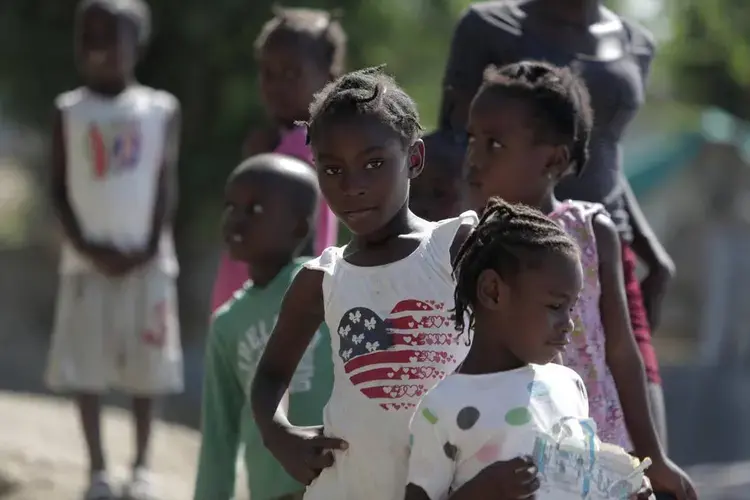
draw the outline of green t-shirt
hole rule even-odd
[[[249,394],[253,375],[277,318],[282,300],[288,287],[306,259],[300,259],[288,265],[264,288],[255,288],[250,281],[227,303],[219,309],[213,319],[207,343],[202,406],[202,440],[194,500],[229,500],[234,496],[236,461],[239,445],[243,444],[245,452],[244,459],[252,500],[267,500],[303,490],[304,486],[292,479],[264,446],[259,432],[253,419],[249,402]],[[289,420],[296,425],[321,425],[322,411],[329,398],[333,382],[333,369],[328,331],[322,324],[301,361],[290,385]]]

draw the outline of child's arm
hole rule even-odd
[[[178,182],[177,167],[179,156],[181,125],[181,111],[179,102],[172,97],[171,102],[172,109],[166,127],[164,154],[158,181],[156,197],[152,214],[149,237],[145,251],[131,256],[127,260],[128,270],[150,261],[158,252],[163,229],[171,224],[176,213],[178,196]]]
[[[240,426],[243,407],[245,403],[245,393],[234,371],[236,364],[236,346],[226,345],[214,323],[207,342],[202,400],[202,437],[194,496],[194,500],[230,500],[234,495],[236,461],[240,436]]]
[[[329,450],[346,448],[346,443],[339,439],[324,437],[322,427],[299,428],[290,424],[285,413],[279,406],[300,360],[324,318],[322,286],[323,272],[304,268],[299,271],[286,293],[281,306],[280,314],[258,366],[252,387],[251,398],[252,411],[265,444],[291,476],[303,484],[309,484],[323,469],[333,464],[333,456]]]
[[[636,455],[641,459],[650,457],[653,462],[647,473],[657,490],[673,494],[681,500],[696,498],[695,490],[688,476],[664,455],[653,424],[647,395],[645,371],[630,325],[622,267],[620,241],[615,226],[606,215],[598,215],[592,220],[597,243],[601,289],[600,308],[606,339],[606,360],[614,379],[622,406],[625,422],[635,448]]]
[[[488,466],[473,478],[465,483],[455,492],[449,495],[449,500],[482,500],[534,498],[534,494],[540,487],[537,469],[530,457],[519,457],[508,461],[496,462]],[[430,497],[422,487],[410,482],[407,486],[405,500],[440,500],[445,496],[436,496]]]
[[[636,254],[646,265],[648,269],[648,274],[642,283],[641,290],[648,319],[652,330],[657,329],[660,316],[661,303],[665,293],[667,285],[674,275],[675,271],[674,263],[669,254],[652,230],[626,177],[623,175],[621,180],[624,191],[624,198],[629,219],[633,232],[632,248]]]
[[[118,258],[120,254],[113,248],[107,246],[94,244],[86,240],[70,203],[67,186],[67,164],[64,122],[62,112],[56,107],[54,117],[51,150],[51,194],[52,204],[67,239],[79,253],[89,258],[96,267],[107,274],[119,274],[120,268]]]
[[[664,455],[652,421],[647,394],[645,371],[631,328],[627,304],[621,260],[621,243],[614,224],[609,217],[599,214],[592,220],[599,258],[599,271],[601,288],[600,311],[605,337],[606,361],[614,379],[623,409],[624,419],[635,448],[635,452],[641,459],[648,457],[655,461]]]

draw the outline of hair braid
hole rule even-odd
[[[454,296],[456,329],[462,332],[467,325],[471,329],[474,324],[474,313],[477,303],[477,286],[480,273],[486,269],[493,269],[504,279],[510,279],[522,269],[533,265],[533,258],[538,257],[541,252],[578,253],[578,247],[561,226],[544,215],[536,209],[523,205],[511,205],[497,198],[490,198],[478,225],[463,244],[455,257],[453,264],[456,287]]]
[[[316,95],[310,107],[310,120],[304,124],[308,126],[308,143],[321,127],[333,120],[358,115],[373,115],[390,127],[399,135],[405,144],[410,144],[417,140],[422,129],[419,120],[419,116],[415,102],[390,76],[383,72],[385,66],[381,65],[348,73],[330,83]]]

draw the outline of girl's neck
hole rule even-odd
[[[464,374],[474,375],[504,372],[520,368],[528,364],[521,360],[508,350],[490,342],[483,342],[482,339],[504,338],[515,333],[511,332],[505,333],[497,332],[497,326],[483,325],[481,321],[476,321],[473,331],[472,347],[458,371]]]
[[[108,98],[113,98],[118,96],[135,84],[135,80],[131,79],[127,79],[119,82],[90,82],[86,83],[86,87],[92,92]]]
[[[538,202],[528,204],[536,208],[546,215],[548,215],[556,210],[560,203],[556,198],[552,189],[541,198]]]
[[[292,256],[287,255],[274,258],[265,259],[263,262],[248,263],[248,270],[254,286],[260,288],[264,288],[268,286],[289,263],[293,260]]]
[[[410,234],[419,229],[417,224],[418,218],[412,214],[408,207],[408,200],[387,224],[378,230],[367,235],[357,236],[353,237],[353,242],[358,249],[366,249],[369,247],[380,247],[399,237],[400,236]]]

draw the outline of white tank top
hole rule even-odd
[[[335,453],[335,464],[324,471],[307,490],[305,500],[403,500],[408,465],[410,420],[423,395],[457,367],[469,351],[468,333],[457,333],[452,317],[454,287],[449,249],[461,224],[477,224],[477,216],[468,211],[457,218],[434,223],[418,248],[404,259],[381,266],[359,267],[344,261],[344,247],[328,248],[316,259],[304,265],[308,268],[324,272],[323,289],[326,322],[330,331],[334,372],[334,387],[323,417],[326,435],[342,438],[349,443],[349,450]]]
[[[65,136],[68,198],[85,239],[92,242],[110,245],[124,251],[141,251],[147,245],[157,193],[159,175],[163,164],[168,123],[178,106],[176,98],[169,93],[142,86],[133,86],[114,98],[107,98],[96,94],[83,87],[58,96],[55,103],[62,115]],[[61,272],[66,273],[88,271],[92,269],[90,262],[67,241],[62,248]],[[178,267],[170,228],[165,228],[160,241],[158,256],[160,266],[166,272],[177,275]]]

